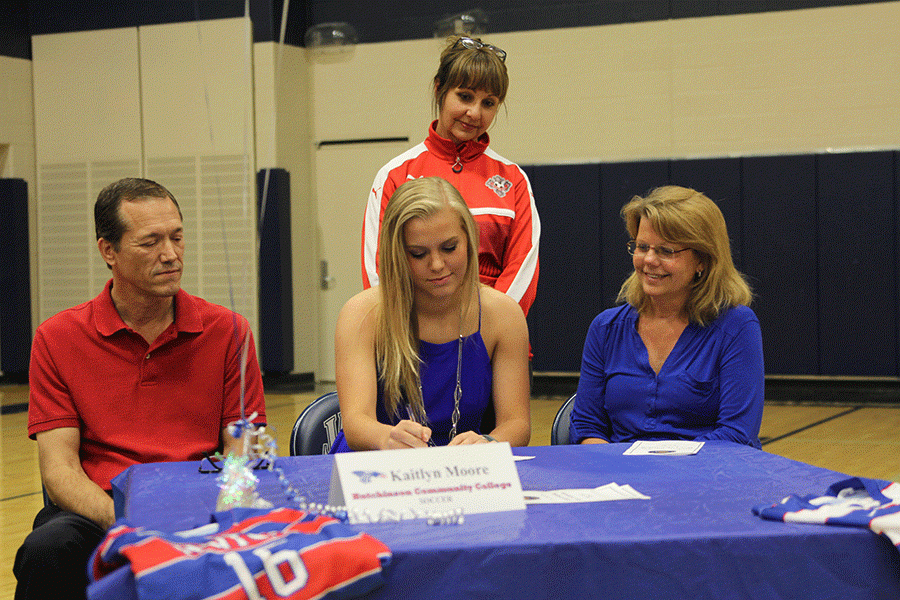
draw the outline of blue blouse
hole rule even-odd
[[[449,443],[449,434],[452,427],[452,418],[459,351],[459,340],[436,344],[419,340],[419,351],[422,362],[420,373],[424,406],[435,445],[442,446]],[[484,413],[492,398],[492,368],[489,355],[479,329],[471,335],[463,337],[462,365],[460,371],[462,394],[460,401],[460,416],[457,425],[457,434],[468,430],[480,432],[480,424]],[[400,420],[409,418],[405,405],[401,404],[399,419],[392,415],[388,415],[384,405],[383,388],[379,379],[377,394],[376,414],[379,422],[394,425]],[[342,429],[335,440],[330,453],[336,453],[350,451]]]
[[[638,312],[628,304],[603,311],[591,324],[584,347],[580,378],[570,426],[570,433],[573,444],[591,436],[611,442],[676,439],[733,441],[761,448],[759,436],[764,400],[764,369],[760,326],[757,317],[749,307],[737,306],[723,311],[715,321],[703,327],[692,323],[687,326],[657,374],[650,366],[647,350],[637,331]]]

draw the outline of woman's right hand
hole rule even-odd
[[[427,447],[432,433],[430,428],[414,421],[410,420],[402,420],[392,427],[389,432],[384,449],[397,449],[418,448]]]

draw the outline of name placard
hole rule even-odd
[[[446,447],[344,453],[335,455],[328,504],[346,506],[350,522],[355,523],[427,517],[460,509],[466,514],[521,510],[525,508],[524,498],[509,444],[504,442]]]

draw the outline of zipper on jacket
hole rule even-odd
[[[452,171],[455,173],[459,173],[462,171],[463,167],[460,156],[458,155],[457,154],[456,161],[452,167]]]

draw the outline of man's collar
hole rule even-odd
[[[96,299],[94,315],[95,325],[99,333],[104,336],[110,336],[127,327],[117,310],[111,296],[112,280],[110,278],[104,289]],[[176,332],[202,332],[202,320],[195,298],[180,288],[173,300]]]

